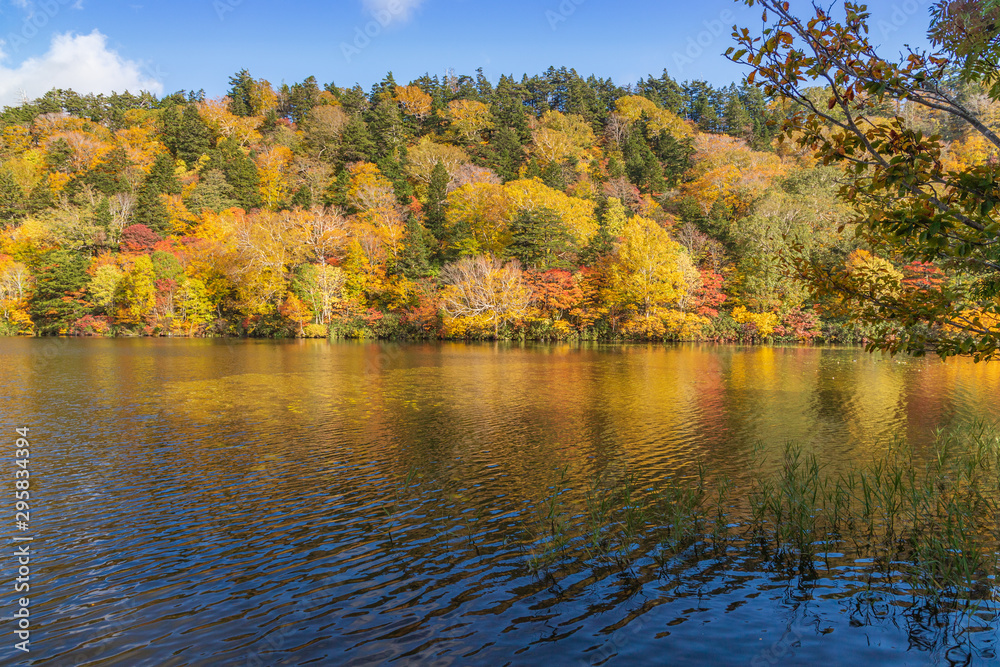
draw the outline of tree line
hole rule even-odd
[[[0,331],[7,334],[420,337],[565,339],[861,341],[896,335],[889,324],[845,299],[844,290],[822,289],[807,265],[833,267],[856,289],[924,299],[957,279],[933,258],[886,253],[875,238],[858,233],[858,203],[845,196],[843,172],[809,148],[776,140],[796,111],[785,95],[752,82],[715,88],[702,81],[677,83],[666,73],[625,86],[563,68],[530,77],[428,76],[401,84],[390,74],[369,89],[319,84],[315,78],[277,87],[242,70],[230,78],[227,96],[212,100],[203,93],[84,95],[61,89],[0,114]],[[941,158],[961,170],[988,162],[994,153],[944,115],[869,94],[864,113],[873,118],[908,116],[908,122],[943,136]],[[995,102],[967,81],[954,80],[957,93],[979,101],[978,116],[993,124]],[[829,89],[813,85],[803,98],[823,100]]]

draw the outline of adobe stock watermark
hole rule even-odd
[[[716,19],[703,21],[704,30],[688,38],[686,48],[682,51],[675,51],[672,55],[677,74],[683,72],[686,66],[691,65],[705,53],[707,48],[727,32],[727,25],[731,27],[736,15],[730,10],[726,9],[721,12]]]
[[[875,26],[879,31],[882,37],[886,38],[892,33],[899,31],[907,23],[919,12],[926,9],[929,0],[906,0],[900,4],[893,4],[891,8],[891,13],[888,19],[879,19]]]
[[[552,31],[556,31],[559,25],[567,21],[569,17],[575,13],[578,7],[586,2],[586,0],[563,0],[555,10],[546,10],[545,16],[550,26]]]
[[[48,25],[51,20],[61,12],[65,6],[77,6],[78,0],[42,0],[34,5],[30,14],[25,17],[19,30],[7,34],[3,41],[3,51],[8,55],[17,54],[21,48],[38,35],[39,31]]]
[[[348,64],[371,44],[373,40],[379,37],[385,29],[389,27],[392,23],[405,17],[408,7],[400,0],[389,0],[384,7],[372,12],[372,20],[361,26],[355,26],[352,42],[342,41],[339,46],[345,59]]]
[[[162,83],[169,74],[163,71],[158,63],[147,63],[143,62],[141,68],[141,73],[151,81]]]
[[[220,21],[224,21],[226,14],[233,12],[238,7],[243,4],[243,0],[213,0],[213,7]]]

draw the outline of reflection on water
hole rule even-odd
[[[837,579],[805,582],[729,562],[690,562],[672,575],[624,580],[614,573],[581,568],[539,576],[527,569],[519,518],[536,513],[564,468],[570,492],[609,470],[630,470],[649,483],[691,475],[700,460],[711,475],[741,476],[755,442],[778,451],[788,441],[800,442],[833,469],[871,456],[899,438],[926,447],[933,429],[973,418],[995,418],[1000,366],[871,356],[854,349],[679,347],[395,345],[310,342],[0,339],[3,424],[31,426],[33,438],[33,496],[39,565],[32,610],[41,627],[29,665],[177,665],[528,664],[626,664],[668,658],[671,664],[759,664],[841,662],[849,649],[852,662],[963,662],[968,656],[989,657],[996,638],[989,618],[964,619],[965,629],[900,608],[897,600],[868,591],[846,568]]]

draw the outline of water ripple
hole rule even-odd
[[[798,663],[833,661],[849,645],[855,661],[901,662],[911,639],[928,662],[950,660],[932,623],[908,613],[906,590],[875,600],[865,598],[868,583],[846,563],[816,581],[800,582],[742,561],[685,562],[666,575],[650,557],[639,561],[635,578],[624,578],[613,568],[558,565],[553,574],[535,573],[530,566],[540,535],[525,533],[525,526],[544,526],[545,498],[560,489],[580,521],[587,487],[596,479],[635,473],[643,485],[692,476],[699,460],[715,475],[746,476],[749,451],[762,439],[774,450],[790,439],[807,444],[830,465],[842,464],[902,438],[920,447],[930,428],[977,416],[994,416],[1000,373],[983,367],[915,361],[902,364],[848,350],[706,348],[574,349],[298,344],[212,345],[194,341],[66,341],[59,356],[39,370],[30,363],[39,341],[0,341],[0,383],[10,400],[3,408],[3,422],[32,425],[39,558],[35,613],[43,629],[28,665],[140,665],[567,664],[632,664],[669,653],[672,664],[745,664],[759,657],[792,655]],[[972,653],[991,656],[996,639],[989,621],[968,631]],[[916,624],[903,632],[893,623]]]

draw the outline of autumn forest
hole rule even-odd
[[[0,334],[17,335],[324,337],[573,340],[864,342],[871,333],[840,296],[817,288],[801,271],[803,257],[839,267],[841,280],[856,280],[877,291],[888,275],[898,291],[920,292],[944,280],[933,264],[881,255],[854,231],[854,212],[841,195],[841,169],[819,163],[811,153],[775,138],[787,108],[752,85],[714,87],[702,81],[676,82],[665,72],[626,86],[552,67],[540,75],[490,81],[479,75],[426,76],[405,84],[388,75],[369,90],[320,84],[313,78],[280,87],[241,71],[230,78],[228,95],[216,100],[187,90],[160,98],[147,94],[85,95],[61,89],[0,113]],[[943,160],[957,168],[986,159],[986,144],[931,114],[888,101],[870,111],[942,134],[947,147]],[[985,118],[1000,120],[985,95],[967,94]]]

